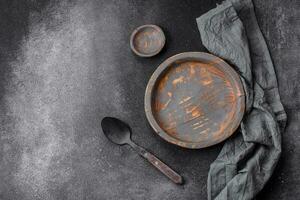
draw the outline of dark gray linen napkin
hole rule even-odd
[[[203,45],[212,53],[222,58],[231,64],[239,74],[243,84],[246,96],[246,112],[237,133],[227,140],[223,148],[215,161],[211,164],[208,179],[208,199],[228,200],[241,199],[252,199],[264,186],[272,174],[281,154],[281,136],[280,132],[284,129],[286,120],[286,114],[280,100],[276,76],[270,54],[262,34],[259,28],[251,0],[227,0],[220,5],[206,13],[197,19],[197,23]]]

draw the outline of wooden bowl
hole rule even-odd
[[[245,97],[243,87],[240,78],[234,69],[229,66],[225,61],[213,55],[199,52],[186,52],[171,57],[164,61],[156,70],[151,77],[148,83],[145,95],[145,109],[147,118],[152,127],[158,135],[168,142],[178,145],[182,147],[194,149],[207,147],[221,142],[233,134],[238,127],[243,117],[245,106]]]
[[[131,48],[133,52],[139,56],[144,57],[149,57],[153,56],[157,54],[161,51],[165,44],[165,36],[161,28],[155,25],[143,25],[134,30],[132,34],[131,33],[130,44]]]

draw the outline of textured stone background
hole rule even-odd
[[[143,108],[144,91],[149,78],[158,65],[166,58],[177,53],[187,51],[204,51],[196,25],[195,18],[214,7],[216,2],[205,0],[153,0],[149,1],[127,0],[85,0],[80,1],[54,0],[50,1],[32,0],[0,0],[0,7],[0,175],[0,200],[60,199],[139,200],[179,200],[206,199],[206,182],[209,165],[216,157],[222,144],[200,150],[186,150],[166,143],[153,133],[146,120]],[[276,200],[282,199],[298,200],[300,196],[300,92],[299,43],[300,23],[300,0],[254,0],[255,6],[260,25],[265,36],[275,63],[282,100],[288,114],[288,123],[283,138],[283,154],[274,175],[257,199]],[[100,122],[103,116],[115,116],[127,121],[133,128],[133,140],[150,150],[185,177],[187,183],[183,186],[177,186],[172,183],[127,147],[114,146],[105,139],[101,131]],[[149,23],[158,24],[164,29],[167,39],[167,45],[164,51],[156,57],[149,59],[138,58],[131,53],[129,46],[129,36],[135,27]]]

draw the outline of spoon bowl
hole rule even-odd
[[[127,144],[130,143],[131,137],[131,128],[124,122],[116,118],[110,117],[106,117],[102,120],[101,124],[103,131],[103,132],[110,141],[116,144],[121,145]]]

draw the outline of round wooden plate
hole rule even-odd
[[[196,149],[210,146],[220,142],[231,136],[238,127],[243,117],[245,106],[245,97],[243,87],[240,79],[237,73],[223,60],[213,55],[199,52],[186,52],[171,57],[164,61],[156,70],[153,74],[148,83],[145,95],[145,109],[147,118],[155,132],[166,141],[178,145],[182,147]]]

